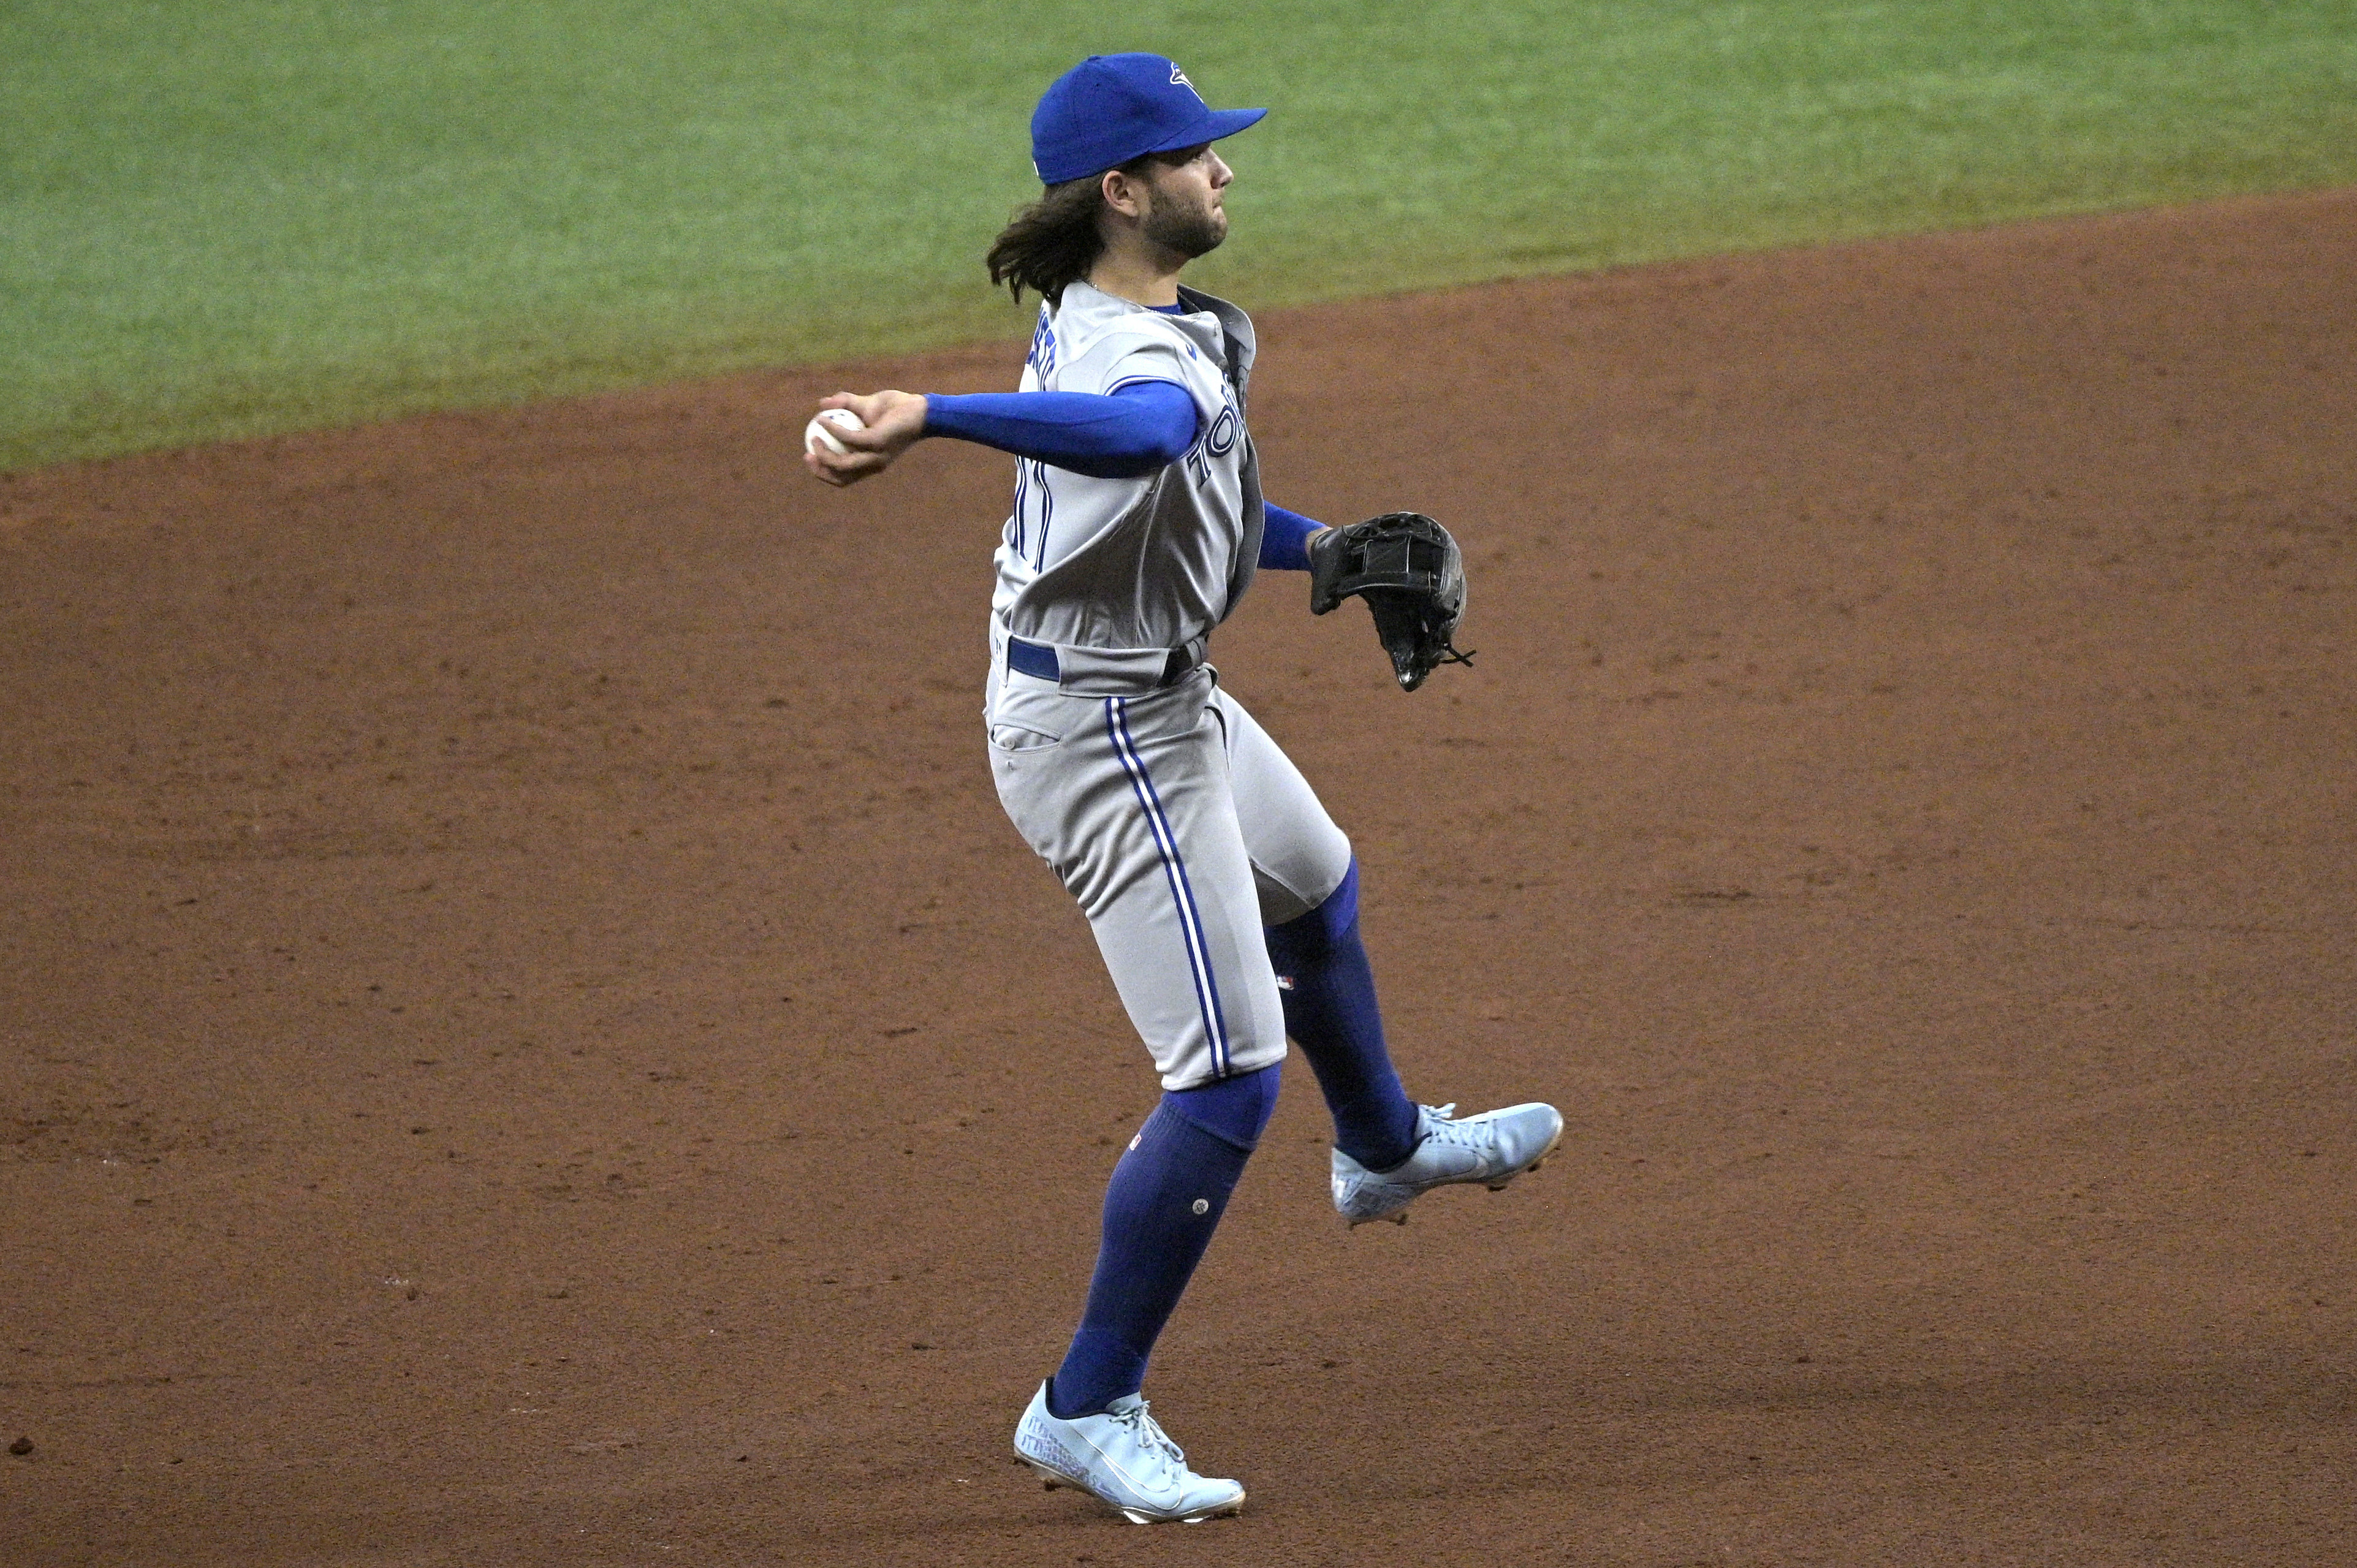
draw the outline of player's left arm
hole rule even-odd
[[[1310,570],[1308,550],[1309,540],[1328,527],[1308,517],[1271,503],[1265,503],[1265,522],[1258,564],[1261,570]]]

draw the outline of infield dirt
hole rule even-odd
[[[1006,460],[942,443],[855,492],[823,490],[795,461],[812,399],[838,386],[1008,387],[1018,347],[127,459],[0,479],[0,809],[7,891],[0,1021],[0,1563],[36,1565],[1259,1563],[2344,1564],[2357,1559],[2357,193],[2338,192],[1543,281],[1269,316],[1254,417],[1273,497],[1329,520],[1418,505],[1468,542],[1476,667],[1397,694],[1360,611],[1312,620],[1297,578],[1265,575],[1213,657],[1355,836],[1394,1046],[1414,1092],[1472,1105],[1547,1097],[1570,1122],[1559,1159],[1505,1194],[1438,1193],[1405,1226],[1344,1232],[1326,1200],[1322,1110],[1301,1070],[1157,1360],[1148,1392],[1199,1465],[1250,1487],[1243,1520],[1137,1531],[1010,1466],[1012,1420],[1060,1349],[1086,1282],[1103,1176],[1156,1090],[1075,910],[999,814],[980,747],[984,617]]]

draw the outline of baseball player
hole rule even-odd
[[[1550,1153],[1563,1131],[1555,1109],[1533,1102],[1468,1117],[1408,1099],[1390,1061],[1358,921],[1359,875],[1350,843],[1296,768],[1204,661],[1208,639],[1261,569],[1316,570],[1342,557],[1352,536],[1265,501],[1246,416],[1254,330],[1243,310],[1178,284],[1185,264],[1222,242],[1230,169],[1215,145],[1261,120],[1265,110],[1211,110],[1171,59],[1129,53],[1088,59],[1049,87],[1032,119],[1033,157],[1045,194],[1011,221],[986,258],[993,281],[1044,299],[1017,393],[944,397],[890,391],[823,399],[861,422],[807,438],[809,469],[838,487],[872,478],[928,435],[978,441],[1016,456],[1015,499],[997,550],[985,706],[990,766],[1006,814],[1080,904],[1165,1092],[1113,1169],[1087,1306],[1066,1355],[1017,1422],[1016,1453],[1053,1482],[1082,1488],[1135,1522],[1200,1520],[1241,1511],[1243,1486],[1193,1472],[1140,1395],[1152,1347],[1195,1268],[1273,1109],[1288,1035],[1307,1054],[1333,1119],[1332,1200],[1348,1222],[1398,1219],[1423,1192],[1454,1182],[1501,1187]]]

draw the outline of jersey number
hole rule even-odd
[[[1018,557],[1029,561],[1035,568],[1043,570],[1048,535],[1052,520],[1053,498],[1044,464],[1033,459],[1018,459],[1013,513],[1010,521],[1013,551]]]

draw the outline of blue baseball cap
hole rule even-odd
[[[1144,52],[1090,57],[1052,82],[1041,98],[1031,120],[1034,169],[1043,183],[1051,186],[1101,173],[1152,153],[1174,151],[1222,138],[1243,131],[1265,116],[1266,109],[1211,110],[1177,64],[1168,58]]]

